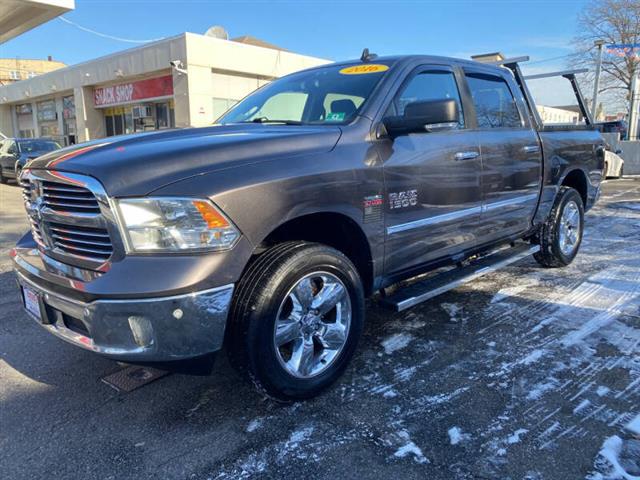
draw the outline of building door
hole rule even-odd
[[[402,115],[407,104],[417,101],[453,99],[457,102],[460,115],[458,124],[453,128],[404,135],[391,140],[383,147],[385,188],[387,201],[386,220],[385,268],[388,274],[399,273],[419,264],[424,264],[474,246],[476,242],[475,233],[481,210],[482,195],[480,182],[481,168],[479,149],[476,133],[467,129],[456,76],[451,68],[440,66],[423,66],[413,72],[393,101],[387,115]]]

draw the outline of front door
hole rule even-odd
[[[526,116],[520,112],[525,112],[524,99],[513,96],[519,92],[516,85],[511,88],[505,79],[500,76],[483,72],[478,69],[465,68],[465,76],[476,112],[478,137],[482,156],[483,171],[482,175],[483,207],[478,233],[478,242],[489,243],[523,233],[529,229],[536,210],[540,191],[542,175],[542,153],[537,133]]]
[[[464,113],[458,87],[457,76],[452,69],[442,66],[422,66],[411,74],[388,110],[387,115],[402,115],[407,104],[417,101],[452,99],[457,101],[460,113],[458,126],[446,130],[407,134],[388,141],[383,147],[386,211],[385,270],[387,274],[397,274],[426,263],[458,253],[463,249],[474,246],[476,242],[475,233],[480,216],[482,197],[480,176],[481,172],[481,159],[476,135],[466,128]]]

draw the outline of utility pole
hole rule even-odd
[[[627,140],[637,140],[638,114],[638,95],[637,91],[638,85],[638,72],[640,69],[636,68],[633,73],[631,81],[630,102],[629,120],[628,127]]]
[[[595,74],[593,99],[592,102],[592,110],[591,114],[594,122],[597,121],[596,114],[597,116],[597,99],[598,95],[599,85],[601,70],[602,60],[604,40],[597,40],[593,43],[598,49],[596,68]]]

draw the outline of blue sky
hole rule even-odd
[[[358,1],[299,1],[125,0],[76,0],[76,10],[66,15],[68,19],[83,26],[109,35],[135,40],[155,39],[174,35],[186,31],[203,34],[210,25],[223,25],[232,37],[248,34],[258,37],[294,52],[336,60],[358,57],[363,47],[380,54],[425,53],[463,57],[476,53],[500,50],[511,56],[527,54],[532,57],[531,70],[551,70],[565,67],[565,59],[539,63],[533,62],[562,56],[572,52],[572,39],[576,32],[576,16],[587,0],[540,0]],[[49,55],[70,65],[131,47],[136,44],[102,38],[55,19],[0,46],[0,57],[43,58]]]

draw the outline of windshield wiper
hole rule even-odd
[[[250,123],[271,124],[275,124],[296,125],[300,125],[304,124],[300,121],[292,120],[286,120],[270,119],[266,117],[258,117],[248,121],[244,121],[239,123]]]

